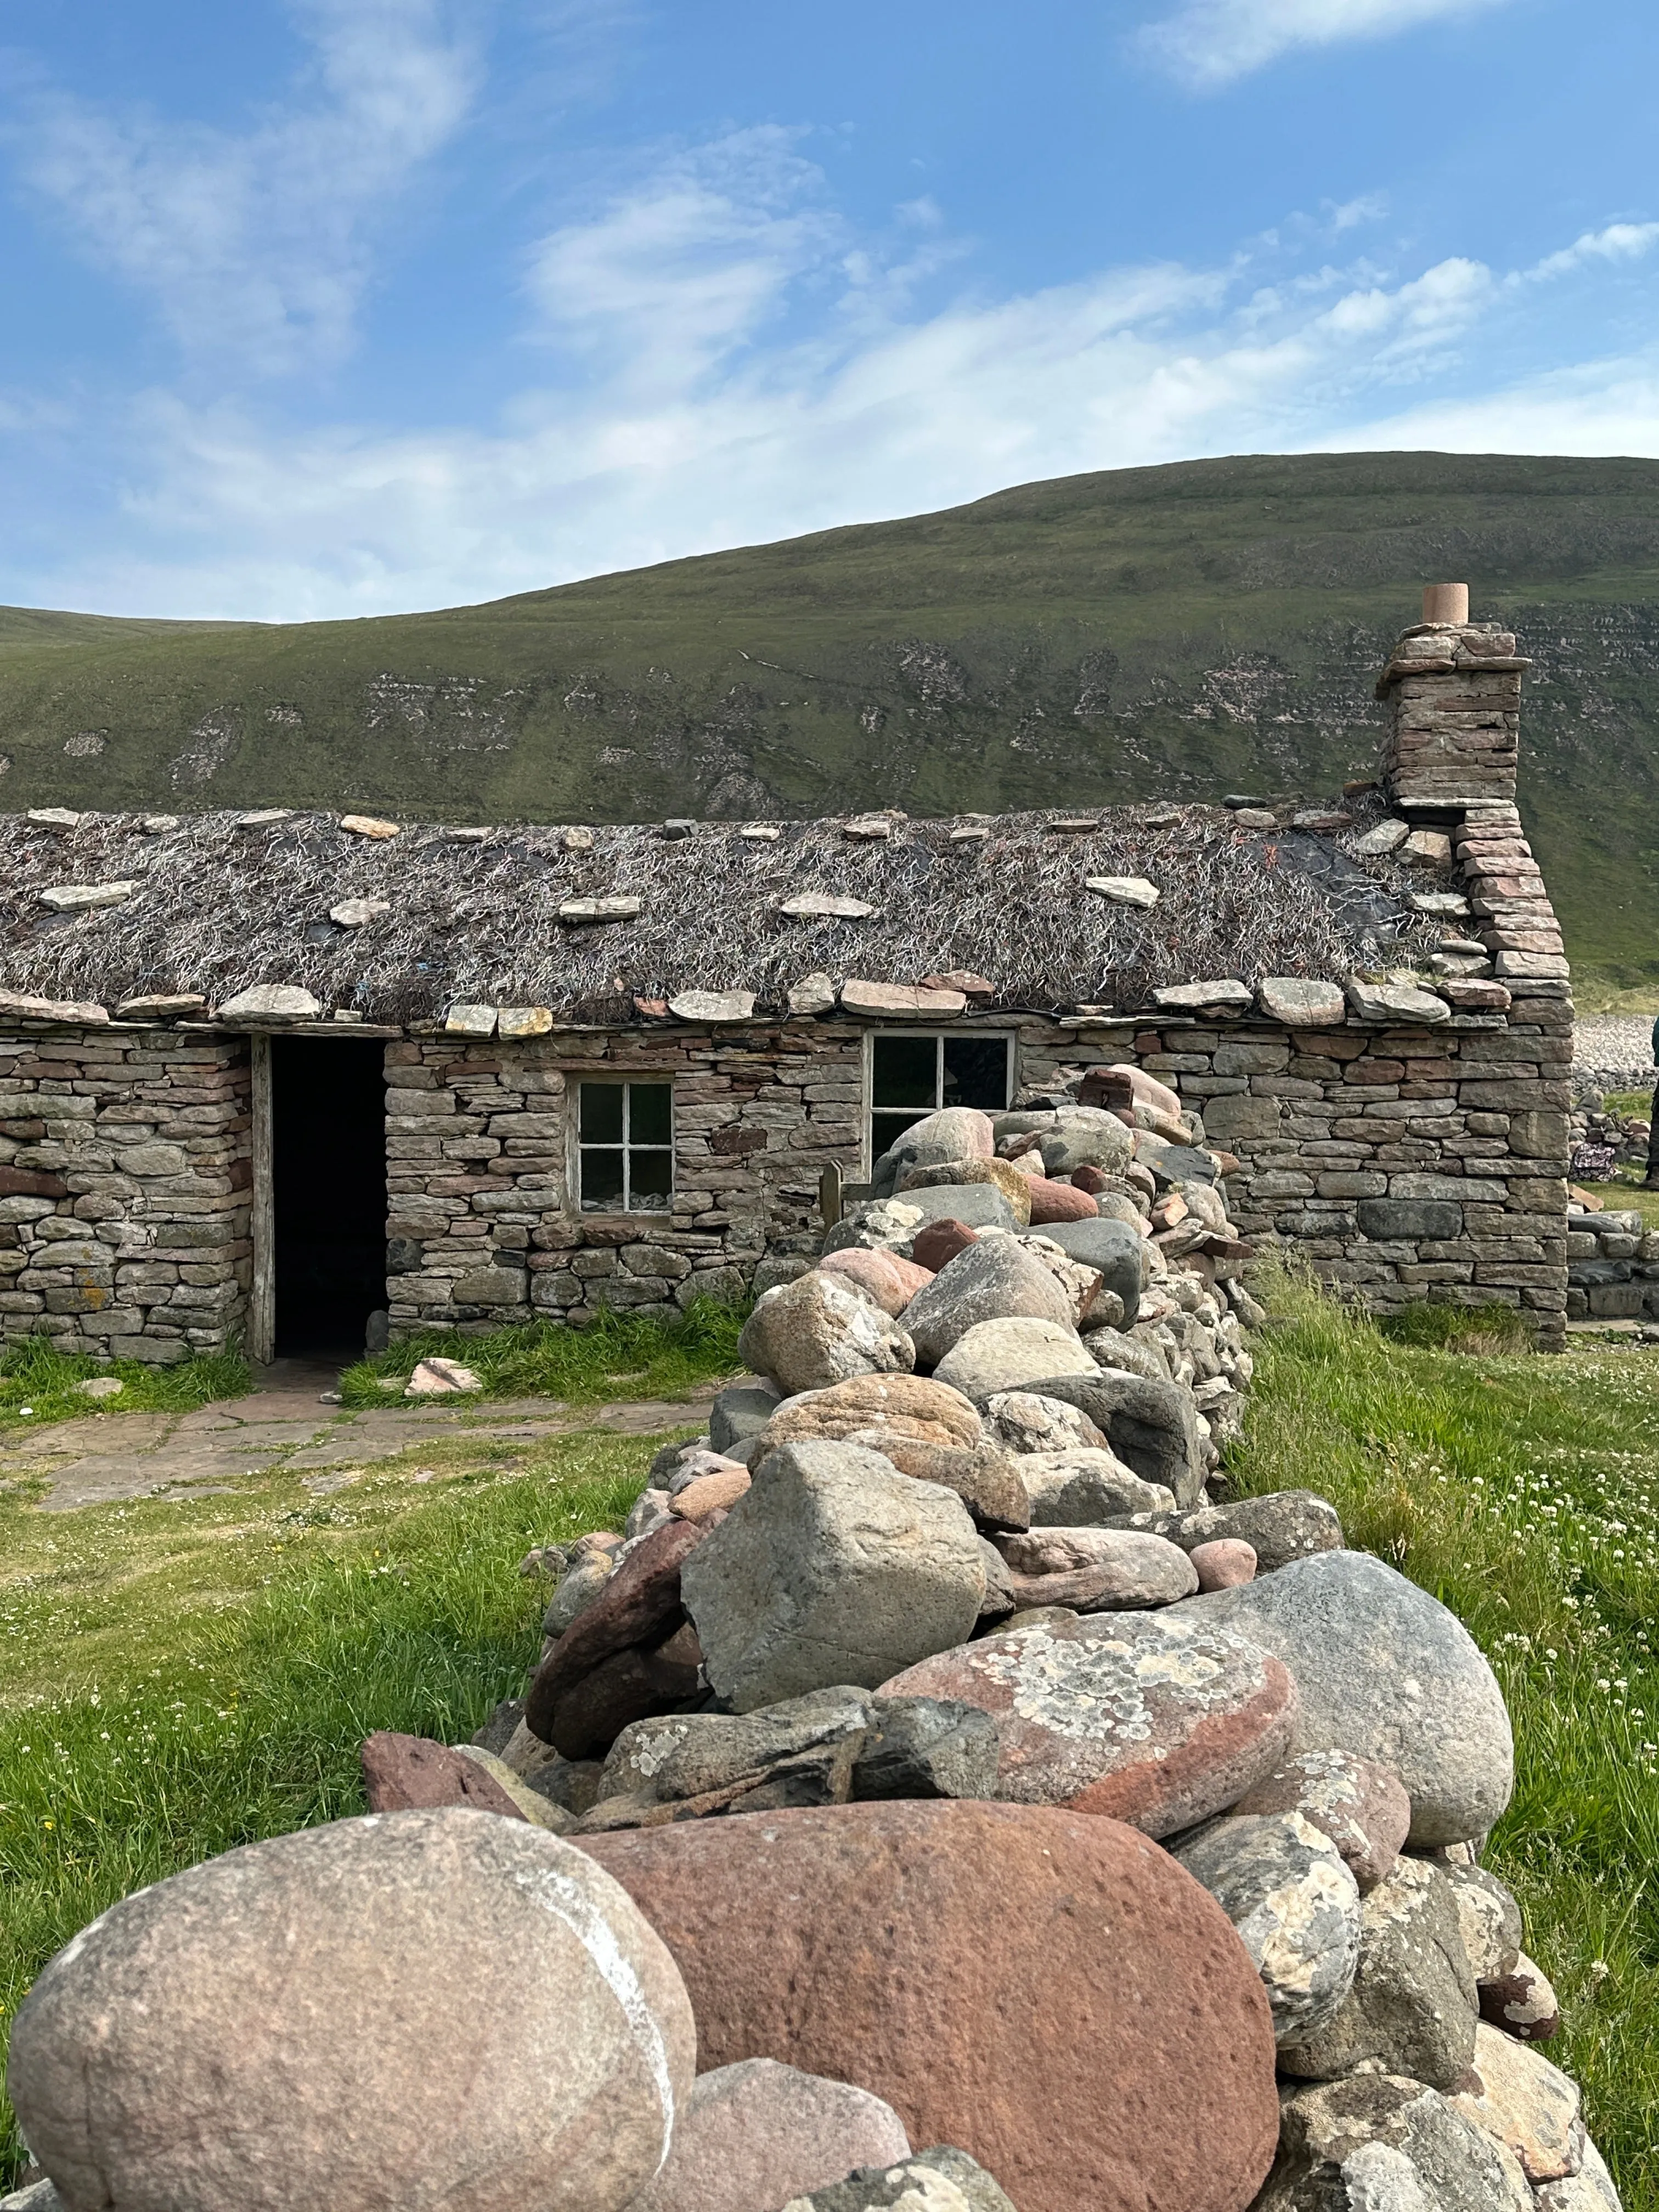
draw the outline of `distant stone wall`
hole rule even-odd
[[[108,1030],[0,1030],[0,1334],[8,1339],[44,1334],[65,1352],[104,1353],[167,1364],[226,1345],[245,1328],[250,1273],[249,1052],[245,1037],[207,1038],[112,1024]]]

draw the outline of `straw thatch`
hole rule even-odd
[[[672,839],[658,827],[596,827],[590,850],[570,850],[558,825],[502,826],[466,838],[419,824],[378,843],[343,830],[337,816],[297,813],[261,827],[220,812],[146,830],[144,817],[86,814],[69,830],[0,816],[4,944],[0,988],[113,1006],[138,993],[197,992],[216,1006],[254,983],[300,984],[323,1003],[390,1024],[433,1019],[456,1000],[550,1007],[562,1019],[635,1020],[633,1003],[693,989],[752,991],[764,1010],[811,971],[902,983],[953,969],[977,971],[997,986],[990,1007],[1137,1009],[1159,983],[1276,974],[1333,977],[1423,957],[1445,926],[1415,915],[1406,892],[1435,885],[1420,870],[1353,856],[1354,840],[1381,811],[1373,797],[1340,834],[1243,830],[1224,809],[1133,807],[1101,813],[1087,834],[1059,834],[1052,813],[981,817],[984,842],[952,844],[953,823],[893,819],[886,842],[854,842],[836,820],[782,823],[775,842],[746,841],[735,824],[702,823]],[[55,914],[40,896],[50,887],[131,879],[137,887],[122,904]],[[1146,876],[1162,893],[1151,912],[1116,905],[1084,889],[1088,876]],[[781,904],[810,890],[868,902],[871,918],[787,919]],[[636,896],[638,918],[596,927],[560,922],[562,902]],[[331,923],[330,910],[349,900],[386,901],[388,911],[356,928]]]

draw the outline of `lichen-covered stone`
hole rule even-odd
[[[1267,1992],[1278,2040],[1284,2043],[1316,2029],[1334,2016],[1352,1986],[1358,1956],[1361,1917],[1359,1894],[1354,1878],[1331,1840],[1296,1811],[1222,1818],[1173,1847],[1173,1855],[1221,1903],[1254,1960]]]
[[[1285,1670],[1266,1653],[1230,1634],[1195,1633],[1167,1611],[1058,1619],[1003,1632],[920,1662],[882,1685],[882,1693],[957,1698],[982,1706],[996,1722],[1002,1745],[998,1793],[1011,1802],[1065,1806],[1124,1820],[1156,1837],[1177,1832],[1226,1808],[1283,1755],[1294,1720],[1295,1694]]]

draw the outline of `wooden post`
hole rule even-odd
[[[255,1034],[250,1039],[252,1079],[252,1277],[249,1313],[248,1355],[255,1364],[268,1364],[275,1357],[276,1298],[271,1060],[270,1036]]]
[[[833,1228],[842,1218],[842,1175],[839,1164],[832,1162],[825,1166],[821,1176],[819,1188],[819,1205],[826,1227]]]

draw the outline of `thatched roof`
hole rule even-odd
[[[0,989],[111,1006],[141,993],[198,992],[216,1006],[256,983],[302,986],[321,1003],[396,1024],[434,1019],[456,1000],[548,1007],[562,1020],[611,1023],[640,1019],[633,1004],[693,990],[752,992],[764,1012],[811,972],[911,984],[939,971],[974,970],[996,985],[985,1009],[1140,1008],[1161,983],[1273,975],[1332,977],[1424,957],[1448,925],[1413,911],[1409,893],[1448,886],[1421,866],[1356,856],[1355,841],[1383,812],[1379,796],[1349,800],[1352,825],[1335,830],[1249,828],[1222,807],[1137,806],[1092,813],[1084,830],[1042,812],[927,822],[890,816],[886,837],[850,835],[845,819],[748,825],[601,827],[574,835],[558,825],[508,825],[463,832],[414,823],[377,842],[328,814],[79,817],[71,828],[0,816]],[[1086,890],[1088,878],[1143,877],[1158,888],[1158,903],[1146,912]],[[126,883],[134,888],[117,903],[54,912],[47,890]],[[560,919],[562,905],[604,899],[639,902],[636,916],[593,926]],[[863,902],[868,916],[784,915],[784,903],[810,892]],[[352,927],[329,918],[350,901],[385,902],[385,910]]]

